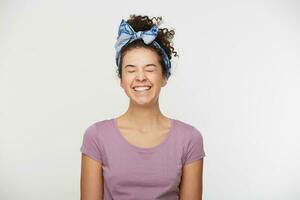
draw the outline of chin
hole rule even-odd
[[[136,100],[132,100],[132,103],[138,105],[148,105],[152,104],[152,101],[148,101]]]
[[[158,96],[157,98],[153,98],[149,99],[150,98],[141,99],[135,98],[131,98],[132,103],[138,105],[151,105],[155,104],[158,100]]]

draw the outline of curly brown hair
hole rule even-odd
[[[156,52],[159,56],[159,61],[162,67],[163,76],[167,78],[168,79],[171,74],[171,72],[167,70],[165,64],[164,64],[161,50],[157,48],[153,45],[146,45],[141,38],[136,40],[126,45],[121,49],[120,54],[120,64],[117,70],[118,76],[118,77],[122,79],[122,64],[123,58],[126,52],[134,48],[147,48],[152,50]],[[159,26],[160,25],[162,21],[162,16],[150,18],[147,16],[138,15],[132,14],[126,22],[133,28],[135,32],[141,31],[145,31],[151,29],[153,25]],[[167,30],[169,29],[165,28],[159,28],[158,30],[158,34],[155,40],[165,51],[167,55],[170,60],[172,59],[172,55],[173,53],[175,57],[180,57],[174,49],[172,40],[174,37],[175,33],[174,29]]]

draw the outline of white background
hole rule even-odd
[[[118,26],[122,18],[126,19],[131,14],[140,14],[152,16],[163,16],[164,23],[161,27],[175,28],[174,46],[180,57],[173,60],[172,74],[166,87],[161,90],[160,101],[161,110],[166,115],[192,124],[203,133],[206,156],[204,162],[204,183],[203,200],[300,200],[300,147],[299,143],[300,99],[300,46],[299,1],[232,1],[139,1],[131,0],[121,1],[35,0],[27,1],[1,1],[0,2],[0,200],[70,200],[79,199],[80,164],[81,154],[79,150],[85,129],[94,122],[118,116],[127,110],[128,98],[120,86],[116,72],[114,46],[116,39]]]

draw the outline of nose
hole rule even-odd
[[[143,71],[141,71],[137,73],[136,79],[138,80],[142,80],[146,79],[145,75]]]

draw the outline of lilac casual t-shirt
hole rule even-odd
[[[160,200],[177,200],[179,193],[179,186],[181,179],[183,165],[202,159],[205,155],[202,134],[194,126],[176,119],[171,119],[171,127],[168,134],[162,143],[154,147],[148,148],[142,148],[129,143],[121,133],[118,128],[116,118],[96,122],[89,126],[86,130],[83,137],[83,142],[80,151],[95,160],[101,163],[104,177],[104,200]]]

